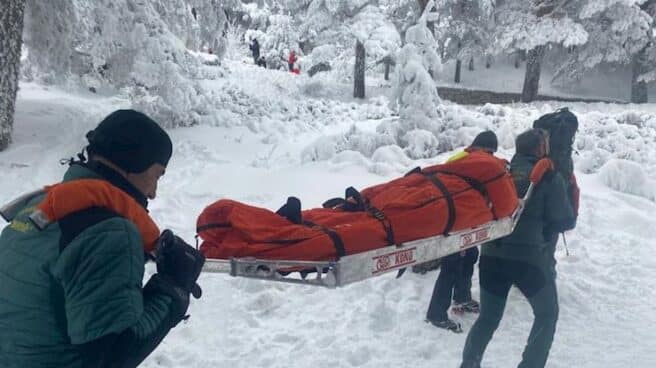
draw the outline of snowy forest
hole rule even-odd
[[[210,204],[224,197],[274,212],[292,196],[301,198],[303,210],[320,207],[330,198],[343,196],[347,187],[360,189],[410,175],[413,169],[442,163],[470,145],[480,131],[493,131],[498,138],[497,156],[510,161],[517,150],[515,138],[541,116],[566,107],[579,119],[571,157],[581,193],[576,229],[564,231],[555,251],[559,305],[558,326],[546,367],[656,367],[656,318],[652,307],[655,300],[656,254],[653,239],[656,205],[656,0],[0,0],[0,206],[30,190],[60,181],[68,164],[87,143],[85,134],[115,109],[133,109],[147,114],[171,136],[174,153],[147,211],[162,229],[169,228],[193,245],[199,214]],[[197,282],[203,287],[203,299],[191,299],[189,320],[180,323],[141,367],[306,367],[314,365],[337,367],[457,367],[476,315],[452,315],[466,333],[458,334],[430,327],[423,319],[438,273],[409,272],[399,278],[392,273],[335,290],[257,280],[203,272]],[[517,366],[534,317],[530,305],[517,289],[510,290],[505,315],[483,358],[483,368]],[[481,295],[477,264],[471,288],[475,300]],[[156,272],[156,265],[148,263],[145,280]],[[7,316],[0,307],[0,331]]]
[[[3,100],[0,147],[5,148],[11,138],[13,96],[17,87],[16,78],[49,84],[84,87],[102,93],[120,92],[129,95],[133,105],[156,115],[168,127],[192,125],[213,119],[214,111],[221,108],[215,99],[208,98],[197,81],[212,74],[200,67],[201,63],[215,62],[220,68],[222,58],[229,57],[254,39],[258,39],[267,68],[284,69],[288,52],[293,49],[300,56],[299,67],[304,71],[324,70],[333,80],[348,81],[354,79],[355,45],[358,40],[364,45],[366,58],[364,74],[379,77],[392,64],[400,76],[410,61],[419,59],[436,86],[441,81],[459,83],[462,75],[477,68],[489,69],[496,64],[509,63],[524,71],[520,101],[535,101],[542,86],[572,87],[599,71],[613,70],[625,73],[630,95],[621,99],[636,103],[648,102],[648,84],[656,78],[656,63],[653,28],[656,2],[640,0],[432,0],[357,0],[157,1],[28,1],[8,0],[2,15],[2,90]],[[201,55],[210,49],[213,62]],[[547,78],[540,73],[545,68],[550,69]],[[436,89],[432,83],[421,88]],[[398,80],[394,86],[402,86],[404,81]]]

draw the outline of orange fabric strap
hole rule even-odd
[[[46,197],[37,207],[40,212],[35,217],[40,218],[42,223],[55,222],[73,213],[93,207],[100,207],[108,209],[133,222],[136,226],[141,236],[144,248],[148,252],[153,251],[160,232],[158,227],[151,218],[146,210],[131,197],[105,180],[93,179],[81,179],[45,187]]]

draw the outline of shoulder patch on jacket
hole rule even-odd
[[[108,219],[121,216],[114,212],[102,207],[92,207],[90,208],[73,213],[64,217],[58,221],[61,231],[61,235],[59,245],[60,253],[69,244],[81,233],[88,228]]]

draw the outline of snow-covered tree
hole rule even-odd
[[[405,148],[408,155],[414,158],[418,156],[429,157],[438,153],[438,141],[437,137],[443,128],[439,123],[439,115],[438,108],[441,102],[437,92],[436,79],[441,67],[441,61],[436,52],[436,42],[427,24],[434,12],[435,1],[431,0],[426,7],[423,14],[415,25],[408,28],[405,34],[405,44],[397,54],[396,91],[396,100],[399,110],[399,120],[396,126],[379,126],[379,132],[392,135],[401,147]],[[425,149],[427,143],[432,149]]]
[[[379,7],[377,0],[314,0],[308,8],[300,24],[300,41],[303,45],[307,58],[308,67],[326,61],[327,45],[333,53],[330,58],[332,69],[337,78],[344,80],[351,80],[353,76],[352,70],[355,57],[354,46],[356,39],[362,41],[365,47],[369,67],[380,61],[386,56],[395,53],[401,45],[401,38],[394,24],[388,18],[383,7]],[[316,56],[314,50],[318,51]]]
[[[3,2],[3,8],[0,14],[0,151],[4,150],[11,142],[16,94],[18,87],[18,78],[20,66],[25,0],[9,0]]]
[[[463,60],[471,60],[475,57],[481,57],[488,53],[492,42],[490,38],[491,14],[493,7],[492,0],[437,0],[439,19],[435,24],[435,33],[442,50],[442,56],[446,59],[456,60],[455,82],[460,83],[460,71]]]
[[[102,0],[48,1],[28,0],[26,16],[26,44],[29,50],[28,65],[25,72],[28,77],[37,78],[49,83],[68,83],[72,81],[93,89],[122,89],[128,92],[135,107],[147,110],[161,123],[168,126],[188,125],[196,123],[209,116],[207,110],[211,103],[194,80],[200,76],[201,62],[189,51],[195,51],[202,47],[219,47],[225,19],[222,6],[234,1],[200,0],[187,1],[183,0]]]
[[[261,45],[261,49],[267,61],[267,66],[275,68],[286,68],[288,55],[293,49],[297,54],[302,55],[302,51],[299,46],[300,35],[299,28],[292,16],[284,14],[276,14],[269,16],[269,25],[262,36]]]
[[[588,34],[578,20],[578,16],[582,0],[498,0],[494,12],[494,19],[495,25],[494,36],[496,40],[495,46],[496,52],[511,53],[517,51],[528,51],[525,79],[522,95],[522,101],[531,101],[536,98],[538,91],[542,59],[546,48],[551,45],[561,45],[565,47],[581,45],[588,41]]]
[[[391,20],[400,35],[404,37],[406,29],[415,23],[416,19],[421,15],[423,10],[420,8],[420,4],[418,4],[417,0],[379,0],[379,6],[385,14],[387,19]]]
[[[655,66],[647,55],[653,39],[652,30],[654,19],[652,6],[655,1],[635,0],[586,0],[579,13],[579,20],[589,35],[588,41],[584,44],[573,49],[568,54],[567,62],[563,63],[554,75],[553,80],[556,84],[564,85],[580,79],[586,71],[590,70],[603,63],[631,65],[633,71],[632,86],[633,84],[632,102],[646,102],[646,84],[637,80]]]

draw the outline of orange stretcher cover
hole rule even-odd
[[[340,256],[359,253],[386,246],[448,233],[473,227],[493,220],[511,215],[519,204],[513,181],[507,170],[505,161],[483,152],[473,152],[454,162],[414,170],[403,177],[361,190],[361,198],[349,197],[331,208],[317,208],[301,211],[302,222],[296,223],[267,209],[251,206],[228,199],[221,199],[204,209],[197,221],[198,233],[202,241],[200,249],[207,258],[226,259],[233,257],[253,257],[264,259],[319,261],[337,260]],[[361,202],[360,208],[355,210],[348,207],[356,207],[357,202]]]

